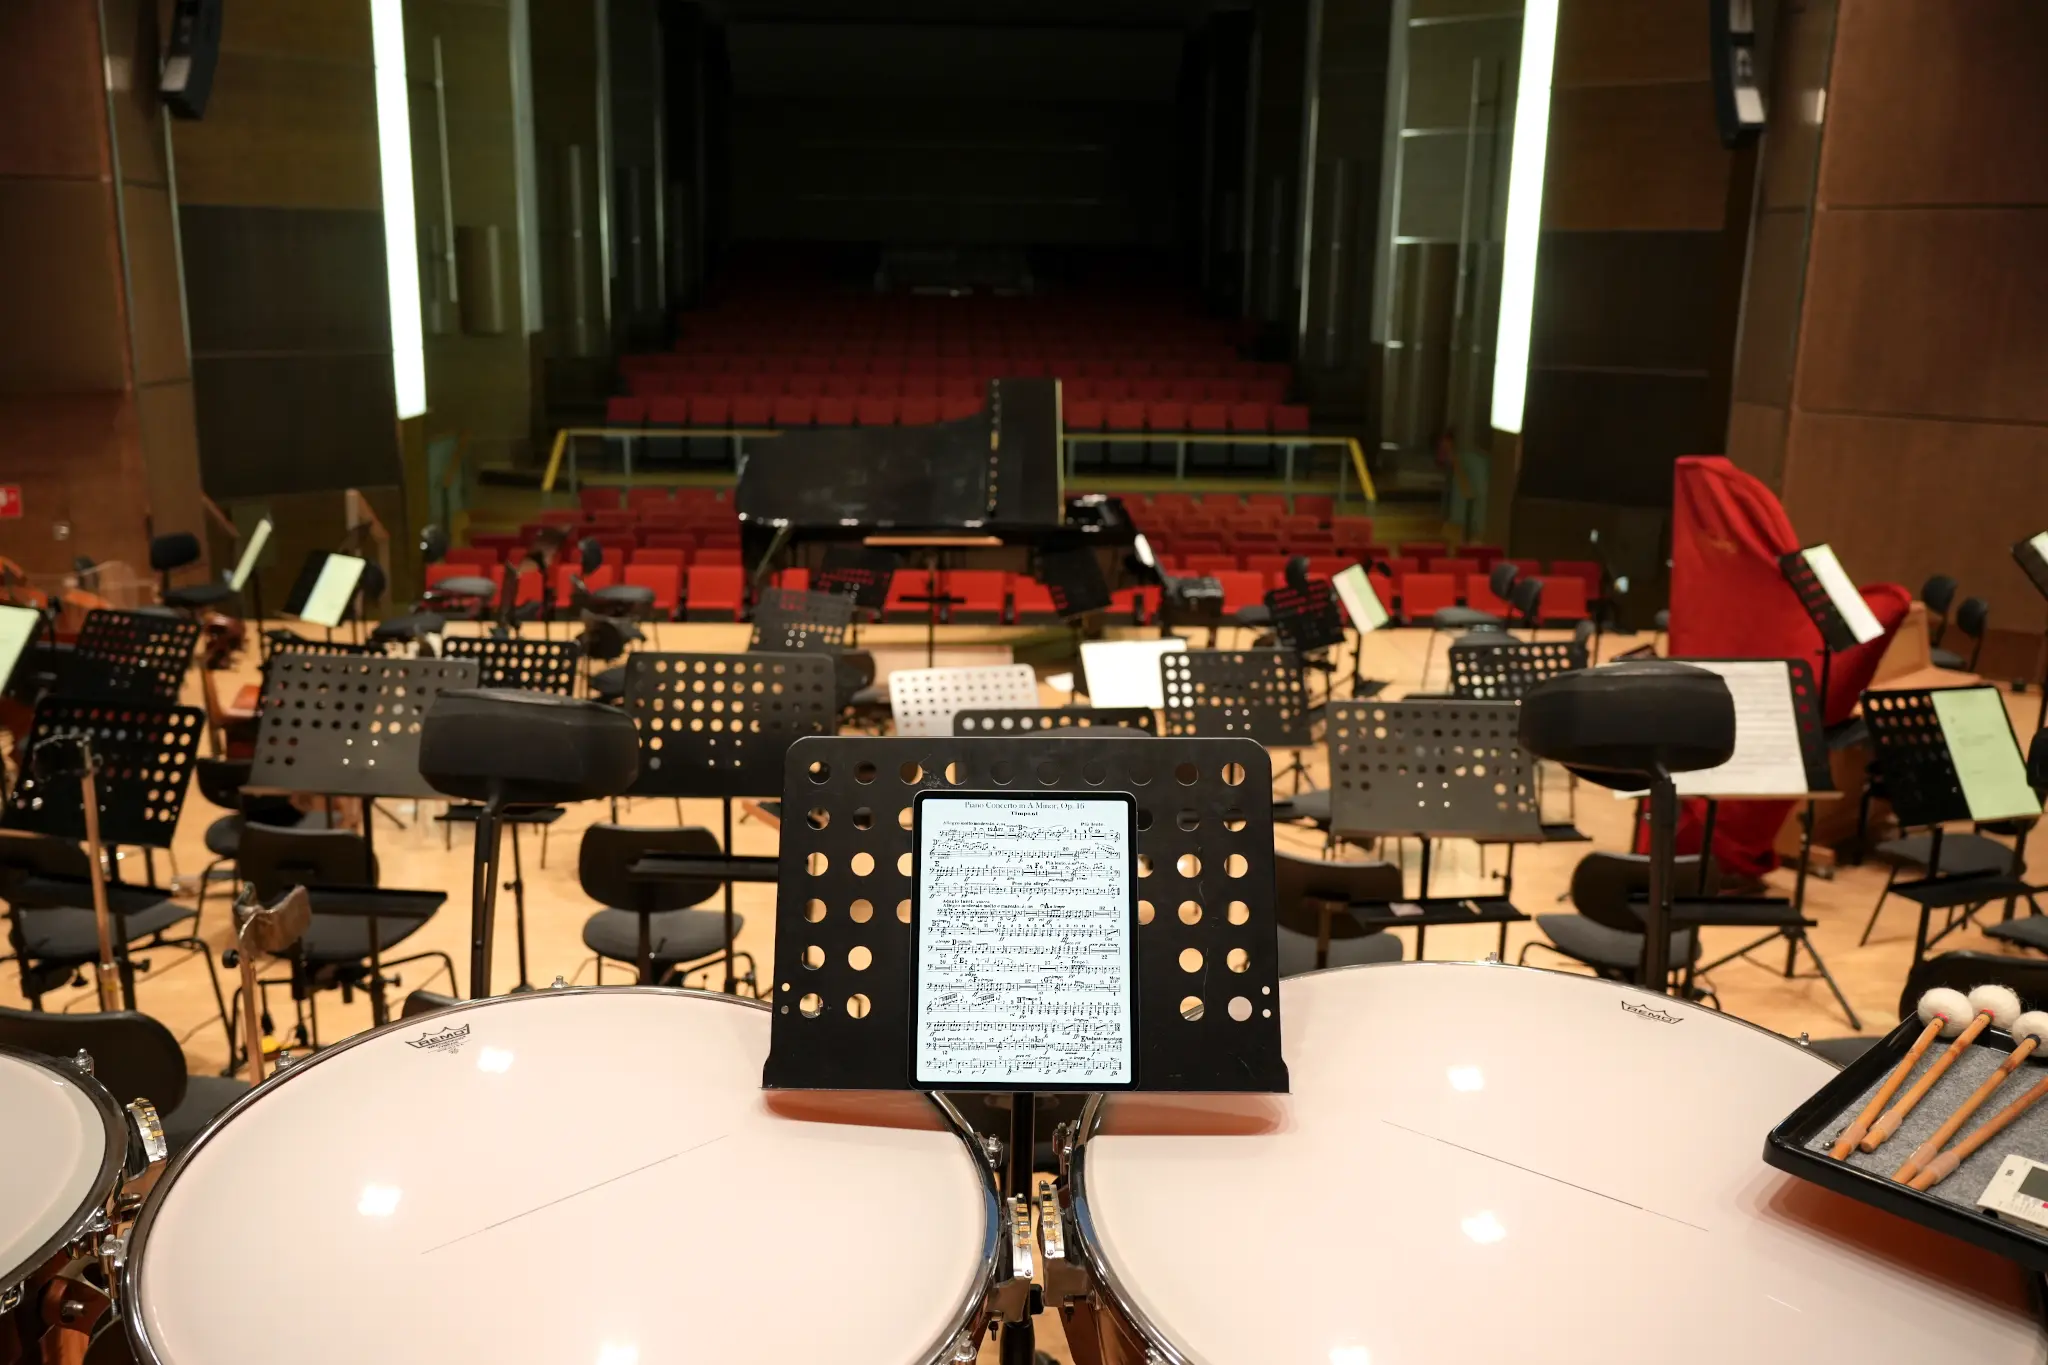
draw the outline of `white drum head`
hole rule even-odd
[[[1480,964],[1416,963],[1311,974],[1282,981],[1282,1021],[1293,1094],[1266,1103],[1277,1129],[1240,1136],[1170,1136],[1173,1119],[1134,1095],[1108,1101],[1101,1130],[1082,1146],[1077,1179],[1084,1232],[1128,1308],[1184,1361],[1212,1365],[1708,1365],[1866,1361],[2040,1362],[2044,1354],[2018,1266],[1768,1168],[1760,1157],[1767,1133],[1833,1074],[1830,1064],[1780,1038],[1705,1009],[1582,977]],[[1182,1099],[1181,1130],[1218,1127]]]
[[[127,1314],[140,1359],[167,1365],[444,1364],[457,1361],[606,1365],[755,1360],[828,1360],[889,1365],[936,1360],[981,1294],[996,1245],[993,1184],[958,1133],[797,1121],[771,1112],[759,1082],[769,1040],[769,1011],[712,995],[656,990],[585,990],[509,996],[396,1024],[284,1073],[213,1129],[160,1184],[133,1240]]]
[[[0,1291],[17,1285],[77,1232],[89,1213],[109,1196],[125,1154],[119,1117],[104,1094],[65,1074],[64,1064],[12,1051],[0,1051]]]

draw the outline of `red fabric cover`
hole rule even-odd
[[[1802,545],[1778,499],[1766,485],[1720,456],[1691,456],[1676,461],[1675,476],[1669,651],[1674,658],[1805,658],[1820,678],[1821,647],[1817,631],[1777,565],[1780,556]],[[1824,714],[1830,726],[1847,719],[1911,604],[1911,593],[1898,584],[1863,586],[1862,595],[1886,633],[1875,640],[1834,656]],[[1774,865],[1773,840],[1793,806],[1783,801],[1722,802],[1716,823],[1715,852],[1729,874],[1755,876]],[[1697,852],[1705,804],[1685,802],[1678,838],[1680,852]]]

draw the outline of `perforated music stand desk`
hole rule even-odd
[[[1165,702],[1165,731],[1172,736],[1250,739],[1267,746],[1300,749],[1314,746],[1313,721],[1298,657],[1283,649],[1181,651],[1160,654],[1158,663]]]
[[[748,650],[779,653],[839,652],[845,649],[856,604],[854,597],[839,593],[772,588],[765,591],[756,604]]]
[[[2012,901],[2039,893],[2020,877],[2021,847],[2016,843],[2012,868],[2006,875],[1939,874],[1944,825],[1954,822],[2027,818],[2019,815],[1979,817],[1972,812],[1934,701],[1941,691],[1976,691],[1965,689],[1870,690],[1862,694],[1863,712],[1885,774],[1885,790],[1901,827],[1926,827],[1929,831],[1928,876],[1889,888],[1920,907],[1913,962],[1920,962],[1929,948],[1970,920],[1970,913],[1952,921],[1941,933],[1929,937],[1931,914],[2006,900],[2010,917]],[[2015,738],[2011,760],[2025,771]]]
[[[1571,641],[1513,641],[1504,643],[1473,644],[1455,641],[1449,648],[1453,695],[1464,700],[1520,701],[1533,686],[1562,674],[1587,667],[1586,652]]]
[[[952,735],[954,717],[963,711],[1037,708],[1040,701],[1035,671],[1028,663],[986,667],[955,667],[894,670],[889,677],[891,710],[898,735],[909,737],[943,737]]]
[[[762,880],[764,860],[732,856],[733,802],[740,799],[778,797],[782,792],[783,756],[796,739],[831,732],[836,714],[834,657],[829,652],[706,654],[641,652],[627,656],[623,704],[639,735],[640,771],[628,795],[716,799],[721,803],[723,856],[712,860],[652,855],[631,865],[628,874],[653,879],[715,879],[723,884],[726,993],[736,987],[733,882]]]
[[[983,710],[964,710],[955,714],[952,733],[965,737],[1019,737],[1033,735],[1085,735],[1099,730],[1120,728],[1150,734],[1158,733],[1156,713],[1148,708],[1069,708],[1002,708]]]
[[[61,655],[55,692],[66,696],[170,706],[178,704],[184,678],[202,629],[191,617],[171,617],[103,608],[90,610],[71,649]]]

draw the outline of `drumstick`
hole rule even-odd
[[[2011,1104],[1996,1114],[1954,1146],[1941,1153],[1909,1182],[1910,1188],[1925,1191],[1946,1178],[1967,1158],[2048,1094],[2048,1078],[2044,1078]]]
[[[2020,1041],[2007,1058],[1951,1116],[1893,1175],[1893,1181],[1905,1183],[1927,1165],[2004,1082],[2048,1037],[2048,1013],[2035,1011],[2021,1014],[2009,1031]]]
[[[2022,1009],[2017,995],[2008,988],[1988,984],[1975,987],[1966,998],[1976,1014],[1963,1031],[1926,1072],[1872,1127],[1859,1145],[1863,1152],[1873,1152],[1890,1137],[1982,1032],[1995,1021],[2003,1029],[2015,1022]]]
[[[1840,1135],[1828,1154],[1835,1160],[1844,1160],[1863,1138],[1872,1124],[1918,1064],[1936,1036],[1953,1028],[1959,1029],[1969,1013],[1969,1000],[1961,992],[1945,988],[1935,988],[1924,993],[1917,1004],[1916,1013],[1926,1026],[1906,1055],[1854,1121]]]

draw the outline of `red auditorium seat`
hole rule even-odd
[[[1513,610],[1510,604],[1492,593],[1487,573],[1475,573],[1465,579],[1465,606],[1507,619],[1513,617]]]
[[[1329,578],[1358,562],[1353,557],[1339,555],[1335,556],[1309,556],[1309,573],[1313,578]]]
[[[1241,566],[1237,556],[1223,553],[1192,553],[1185,556],[1185,561],[1191,573],[1200,576],[1204,576],[1239,570]]]
[[[940,410],[938,398],[930,396],[905,396],[898,405],[899,423],[906,426],[934,424],[940,420]]]
[[[501,563],[501,556],[498,551],[487,547],[473,545],[449,548],[441,562],[452,565],[464,565],[487,569]]]
[[[1350,517],[1333,517],[1330,526],[1330,533],[1336,544],[1343,546],[1371,547],[1375,542],[1375,533],[1372,521],[1368,518]]]
[[[1041,358],[1031,357],[1018,357],[1011,360],[1003,369],[1005,377],[1032,378],[1048,377],[1051,372],[1048,362]]]
[[[785,378],[779,373],[764,373],[747,377],[744,392],[749,395],[771,398],[780,396],[785,390]]]
[[[695,538],[687,533],[662,531],[649,533],[643,537],[643,553],[647,550],[677,551],[684,555],[686,559],[676,562],[687,562],[687,556],[695,547]]]
[[[1277,433],[1307,433],[1310,429],[1310,415],[1306,406],[1278,403],[1272,409],[1272,430]]]
[[[800,398],[816,398],[825,392],[826,380],[824,376],[813,373],[799,373],[791,376],[786,392],[788,396]]]
[[[494,533],[473,534],[470,538],[471,544],[478,548],[487,548],[497,551],[501,559],[520,551],[534,538],[530,531],[517,535]]]
[[[1461,556],[1433,557],[1425,562],[1426,571],[1433,574],[1447,574],[1462,577],[1483,572],[1485,568],[1476,560]]]
[[[862,426],[888,426],[897,424],[898,401],[893,397],[864,396],[857,402],[855,412],[857,423]]]
[[[1501,547],[1479,543],[1468,543],[1460,546],[1459,552],[1463,556],[1477,561],[1482,570],[1490,569],[1493,563],[1501,558],[1504,553]]]
[[[776,574],[773,581],[777,587],[796,592],[808,591],[810,584],[809,569],[798,567],[783,570]]]
[[[667,619],[673,619],[679,605],[683,569],[677,564],[644,564],[635,562],[624,570],[625,585],[650,588],[655,592],[653,606]]]
[[[815,412],[817,426],[850,426],[854,424],[855,412],[854,399],[834,394],[816,399]]]
[[[1196,506],[1193,494],[1183,492],[1172,491],[1158,493],[1153,500],[1154,508],[1162,512],[1173,511],[1185,512],[1192,509]]]
[[[737,546],[713,546],[708,544],[696,553],[692,564],[717,567],[722,566],[738,567],[742,563],[740,551]]]
[[[840,354],[832,361],[832,373],[841,376],[857,376],[866,373],[867,357],[861,352]]]
[[[679,568],[686,564],[688,557],[687,551],[679,548],[649,546],[634,551],[629,562],[629,567],[652,565],[665,565]]]
[[[773,424],[776,405],[775,399],[757,394],[747,394],[732,400],[731,419],[733,426],[743,428],[765,428]]]
[[[1260,402],[1242,402],[1231,405],[1229,412],[1230,430],[1234,432],[1266,432],[1270,424],[1270,410],[1267,404]]]
[[[999,621],[1005,619],[1007,606],[1007,574],[1001,570],[954,570],[947,574],[944,581],[947,594],[960,600],[950,609],[953,618],[970,617]]]
[[[691,620],[723,619],[738,619],[744,607],[744,571],[737,565],[707,564],[700,561],[688,569],[687,615]]]
[[[546,585],[544,577],[539,570],[529,568],[515,575],[514,602],[516,606],[543,603]]]
[[[1086,379],[1064,378],[1061,382],[1061,394],[1064,402],[1087,401],[1097,399],[1094,381]]]
[[[1188,411],[1184,404],[1173,401],[1148,403],[1146,423],[1148,429],[1155,432],[1170,433],[1185,432],[1188,427]]]
[[[1544,572],[1542,563],[1539,559],[1528,558],[1506,559],[1505,562],[1512,564],[1518,569],[1522,577],[1542,577]]]
[[[1107,403],[1129,402],[1135,398],[1131,384],[1127,381],[1116,379],[1097,379],[1093,385],[1094,397]]]
[[[1132,379],[1129,384],[1130,397],[1134,400],[1149,403],[1171,401],[1173,386],[1170,381],[1155,379]]]
[[[928,398],[936,400],[940,390],[940,384],[937,376],[930,374],[916,374],[903,376],[897,390],[902,398]]]
[[[1169,396],[1171,400],[1192,406],[1208,400],[1208,387],[1206,383],[1190,379],[1181,379],[1171,383]]]
[[[1563,576],[1577,578],[1583,585],[1585,598],[1589,601],[1599,595],[1602,575],[1601,566],[1595,561],[1551,560],[1549,566],[1549,574],[1553,577]],[[1547,614],[1549,606],[1546,593],[1545,609]]]
[[[1271,509],[1275,515],[1286,516],[1287,500],[1285,494],[1273,493],[1251,493],[1244,498],[1244,505],[1248,508],[1260,508]]]
[[[1404,618],[1411,623],[1427,622],[1436,612],[1457,605],[1459,580],[1452,575],[1428,573],[1406,573],[1399,576],[1401,605]]]
[[[684,427],[691,424],[691,401],[688,397],[663,395],[650,398],[647,402],[647,420],[651,425],[673,427]]]
[[[1141,431],[1145,429],[1146,405],[1140,401],[1109,401],[1105,407],[1105,427],[1114,431]]]
[[[1088,400],[1064,403],[1063,414],[1065,425],[1069,430],[1098,431],[1103,428],[1105,420],[1104,404],[1095,401]]]
[[[1385,556],[1382,561],[1387,570],[1397,579],[1410,574],[1421,573],[1421,563],[1412,557],[1400,556]]]
[[[553,574],[555,602],[560,605],[569,605],[572,596],[571,579],[580,573],[578,566],[573,564],[557,564]],[[617,580],[617,570],[612,564],[602,564],[584,579],[587,589],[594,592],[604,587],[612,586]]]
[[[613,396],[607,400],[606,421],[608,425],[618,426],[639,425],[647,419],[647,399],[633,396]]]
[[[1314,517],[1297,515],[1282,515],[1277,519],[1276,527],[1283,535],[1296,534],[1315,534],[1321,527]]]
[[[814,419],[815,401],[813,397],[790,394],[776,400],[772,416],[773,425],[784,428],[810,425]]]
[[[1229,426],[1229,408],[1224,404],[1217,402],[1206,402],[1193,405],[1189,411],[1189,427],[1194,431],[1215,433],[1227,430]]]
[[[1226,377],[1211,380],[1207,386],[1209,401],[1227,406],[1242,401],[1244,397],[1243,388],[1236,380]]]
[[[1285,568],[1290,556],[1284,553],[1257,553],[1244,555],[1243,560],[1244,568],[1248,571],[1260,573],[1268,579],[1269,583],[1277,586],[1283,577]]]
[[[1401,542],[1399,546],[1399,553],[1403,556],[1425,561],[1443,556],[1447,553],[1447,546],[1442,542]]]
[[[984,405],[980,395],[949,394],[942,397],[940,401],[940,419],[944,421],[962,420],[976,416],[983,410]]]
[[[825,385],[825,396],[852,401],[858,399],[863,391],[864,385],[860,378],[840,373],[828,378]]]
[[[1572,575],[1553,574],[1542,579],[1544,585],[1539,608],[1540,619],[1545,622],[1576,621],[1589,618],[1588,597],[1583,579]]]
[[[1014,574],[1009,576],[1009,586],[1013,604],[1013,616],[1016,621],[1051,618],[1056,615],[1056,608],[1049,589],[1042,583],[1024,574]]]
[[[593,537],[602,548],[606,562],[621,563],[638,548],[638,533],[631,531],[601,533]]]
[[[901,375],[905,368],[904,358],[899,355],[871,355],[866,362],[865,371],[868,375],[893,377]]]
[[[1329,524],[1333,519],[1335,499],[1326,495],[1296,495],[1294,502],[1294,512],[1298,515],[1314,516],[1320,523]]]
[[[541,512],[538,519],[540,523],[553,526],[573,524],[581,520],[583,513],[580,509],[552,508]]]
[[[690,425],[701,428],[722,428],[731,424],[732,399],[722,395],[693,395],[689,401]]]
[[[1227,615],[1246,607],[1262,604],[1268,584],[1262,575],[1246,571],[1221,571],[1214,575],[1224,593],[1223,610]]]
[[[621,503],[620,492],[615,486],[584,487],[577,494],[579,506],[586,512],[618,509]]]

